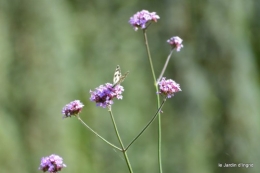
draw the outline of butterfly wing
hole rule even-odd
[[[122,76],[120,67],[121,66],[117,65],[114,75],[113,82],[113,86],[114,88],[117,84],[118,85],[123,82],[127,75],[128,75],[129,71],[127,72]]]
[[[114,75],[113,81],[113,85],[116,85],[119,81],[121,77],[121,70],[119,65],[117,65]]]
[[[129,71],[128,71],[122,76],[121,76],[119,81],[118,84],[122,83],[125,79],[129,73]]]

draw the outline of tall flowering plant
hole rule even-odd
[[[157,94],[157,107],[154,114],[144,127],[128,145],[125,145],[121,138],[118,131],[116,122],[112,111],[112,107],[114,103],[113,100],[116,99],[122,100],[123,98],[124,87],[121,84],[130,72],[127,72],[122,76],[121,71],[119,64],[116,68],[114,75],[113,83],[106,83],[101,85],[93,90],[90,90],[90,96],[89,100],[96,103],[96,107],[107,108],[120,146],[117,146],[100,135],[95,131],[86,123],[80,118],[80,114],[84,106],[80,100],[75,100],[65,105],[62,110],[63,118],[75,117],[87,128],[102,140],[115,149],[119,151],[123,154],[127,167],[130,173],[134,172],[131,166],[130,159],[128,158],[127,151],[132,145],[143,133],[151,124],[158,117],[158,158],[159,172],[162,173],[163,171],[162,167],[161,144],[161,118],[160,113],[167,99],[172,98],[177,92],[181,91],[180,85],[171,79],[166,79],[166,77],[163,77],[171,56],[175,49],[178,53],[183,47],[181,38],[177,36],[172,37],[167,40],[171,48],[170,54],[169,54],[158,78],[157,79],[154,70],[152,58],[150,53],[148,41],[146,32],[148,28],[152,24],[157,22],[157,20],[161,18],[154,12],[150,12],[146,10],[141,10],[143,11],[138,12],[131,17],[130,18],[129,22],[133,27],[135,31],[142,30],[143,32],[147,54],[148,59],[153,77],[155,89],[155,94]],[[42,158],[39,169],[44,172],[56,173],[62,170],[62,168],[67,166],[63,163],[63,159],[57,155],[53,154]],[[161,102],[160,100],[160,95],[164,96]]]

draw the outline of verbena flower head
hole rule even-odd
[[[170,97],[174,96],[174,93],[181,91],[180,85],[178,84],[174,81],[170,79],[166,80],[166,79],[164,76],[161,81],[158,83],[159,87],[159,90],[161,90],[157,93],[162,94],[163,94],[167,96],[168,98],[172,98]]]
[[[84,105],[78,100],[74,100],[76,101],[73,101],[63,107],[62,112],[62,114],[64,114],[63,118],[65,118],[70,117],[74,115],[74,116],[78,115],[81,111]]]
[[[96,102],[96,105],[105,108],[113,104],[113,98],[122,99],[122,94],[124,90],[123,86],[119,85],[113,87],[113,85],[109,83],[104,84],[106,85],[101,85],[94,90],[96,91],[92,91],[90,90],[91,97],[90,98],[91,101]]]
[[[63,167],[67,167],[65,166],[67,165],[63,164],[63,160],[60,156],[53,154],[52,155],[45,157],[42,158],[41,161],[40,165],[39,170],[43,170],[41,171],[45,172],[47,171],[51,173],[56,173],[62,169]]]
[[[158,21],[156,20],[161,18],[155,13],[157,12],[151,12],[150,14],[150,12],[146,10],[141,10],[143,11],[138,12],[131,17],[130,18],[129,23],[133,26],[135,31],[139,30],[138,29],[138,28],[145,29],[147,26],[148,22],[156,22]]]
[[[180,51],[181,48],[185,46],[182,45],[182,41],[183,41],[180,37],[176,36],[173,37],[166,41],[173,47],[171,48],[175,49],[176,47],[176,51]]]

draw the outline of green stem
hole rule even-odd
[[[159,168],[159,172],[162,173],[162,164],[161,147],[161,115],[159,111],[158,116],[158,158]],[[143,31],[145,43],[148,56],[148,57],[150,64],[151,69],[154,81],[155,89],[156,89],[156,93],[158,93],[158,86],[157,83],[155,74],[154,70],[151,56],[149,48],[147,36],[146,31],[146,29],[143,30]],[[160,106],[160,99],[159,94],[157,94],[157,106],[158,110]]]
[[[156,83],[158,84],[158,83],[161,79],[164,74],[165,71],[168,65],[170,59],[174,50],[173,48],[168,56],[163,68],[161,73],[159,77],[160,78],[158,78]]]
[[[158,114],[161,110],[163,106],[166,101],[167,97],[166,97],[161,104],[158,110],[157,110],[155,114],[152,118],[147,124],[141,131],[130,143],[125,149],[126,152],[132,144],[139,138],[142,134],[150,125],[155,119],[156,118]]]
[[[122,149],[116,146],[105,139],[91,128],[79,117],[79,114],[77,117],[80,122],[92,132],[101,139],[108,144],[114,148],[120,151],[122,151]]]
[[[121,146],[121,151],[122,151],[127,165],[130,173],[133,173],[131,165],[129,160],[125,149],[124,150],[124,146],[119,134],[116,124],[115,119],[114,121],[114,117],[113,115],[111,105],[109,108],[109,111],[113,124],[117,137]]]
[[[147,36],[146,31],[146,29],[143,30],[143,31],[145,43],[148,56],[148,58],[150,65],[154,81],[155,82],[154,85],[157,86],[156,82],[156,78],[155,74],[152,60],[149,47]]]

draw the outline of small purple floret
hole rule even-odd
[[[171,45],[171,46],[174,50],[175,48],[177,52],[181,50],[180,49],[184,47],[182,44],[182,40],[183,41],[180,37],[176,36],[173,37],[166,41]]]
[[[143,11],[138,12],[131,17],[130,18],[129,23],[133,26],[135,31],[136,31],[139,29],[137,28],[146,29],[148,21],[149,22],[156,22],[158,21],[156,20],[161,18],[155,13],[157,12],[151,12],[150,14],[150,12],[146,10],[141,10]]]
[[[96,102],[96,105],[105,108],[113,104],[113,98],[122,99],[122,94],[124,90],[123,86],[119,85],[113,87],[113,85],[109,83],[104,84],[106,85],[101,85],[94,90],[96,91],[92,91],[90,90],[91,97],[90,98],[91,101]]]
[[[74,100],[76,101],[73,101],[66,105],[65,106],[62,110],[62,114],[64,114],[63,118],[71,117],[71,116],[75,115],[75,116],[79,114],[81,111],[84,105],[78,100]]]
[[[169,98],[170,98],[175,95],[173,94],[180,91],[182,91],[179,84],[178,84],[174,81],[170,79],[166,80],[164,76],[161,81],[158,83],[159,87],[159,90],[161,90],[157,93],[162,94],[163,94],[167,96]]]
[[[47,172],[53,173],[57,173],[59,170],[60,172],[63,167],[67,167],[65,166],[67,165],[63,164],[63,160],[60,156],[53,154],[51,155],[46,157],[42,157],[40,165],[39,170],[42,170],[44,172],[49,171]]]

